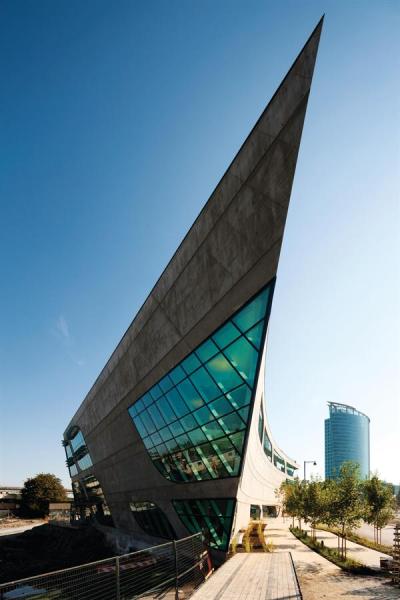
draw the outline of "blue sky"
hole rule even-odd
[[[0,483],[17,484],[40,471],[54,472],[69,484],[61,441],[62,432],[160,274],[322,14],[326,17],[297,167],[280,264],[269,333],[266,388],[270,422],[278,444],[298,461],[314,459],[319,463],[313,472],[323,474],[323,424],[329,400],[351,404],[371,416],[371,467],[398,484],[400,371],[399,276],[399,43],[400,7],[398,1],[251,1],[219,0],[185,1],[3,0],[0,7],[0,65],[3,85],[0,100],[0,191],[1,213],[0,260]]]

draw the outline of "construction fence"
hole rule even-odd
[[[127,554],[87,564],[0,585],[0,600],[132,600],[136,599],[155,600],[186,600],[211,572],[211,561],[203,543],[202,534],[198,533],[189,537]]]

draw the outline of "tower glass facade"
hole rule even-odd
[[[347,461],[351,461],[357,463],[360,468],[360,474],[362,478],[369,477],[370,471],[370,460],[369,417],[350,406],[337,403],[329,403],[329,418],[325,420],[325,474],[326,478],[333,478],[338,475],[342,464]]]

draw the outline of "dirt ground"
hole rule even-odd
[[[90,526],[82,529],[63,528],[45,524],[19,534],[8,536],[0,537],[0,583],[7,582],[74,566],[110,557],[116,553],[106,542],[102,533]]]

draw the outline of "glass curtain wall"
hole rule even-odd
[[[228,547],[233,519],[235,504],[234,498],[220,498],[218,499],[202,499],[180,500],[174,500],[173,505],[177,513],[187,529],[192,533],[202,531],[207,544],[213,548],[220,550],[226,551]]]
[[[74,428],[68,438],[62,442],[66,453],[66,461],[70,474],[71,478],[75,476],[80,472],[85,470],[92,466],[92,461],[84,438],[82,433],[78,428]]]
[[[256,377],[271,305],[274,280],[224,324],[129,408],[130,415],[154,464],[166,479],[178,482],[192,482],[227,477],[234,477],[239,474],[245,436]]]
[[[151,502],[144,501],[140,502],[130,502],[130,508],[139,526],[147,533],[154,536],[169,539],[175,539],[176,537],[175,533],[166,516],[157,505]]]

